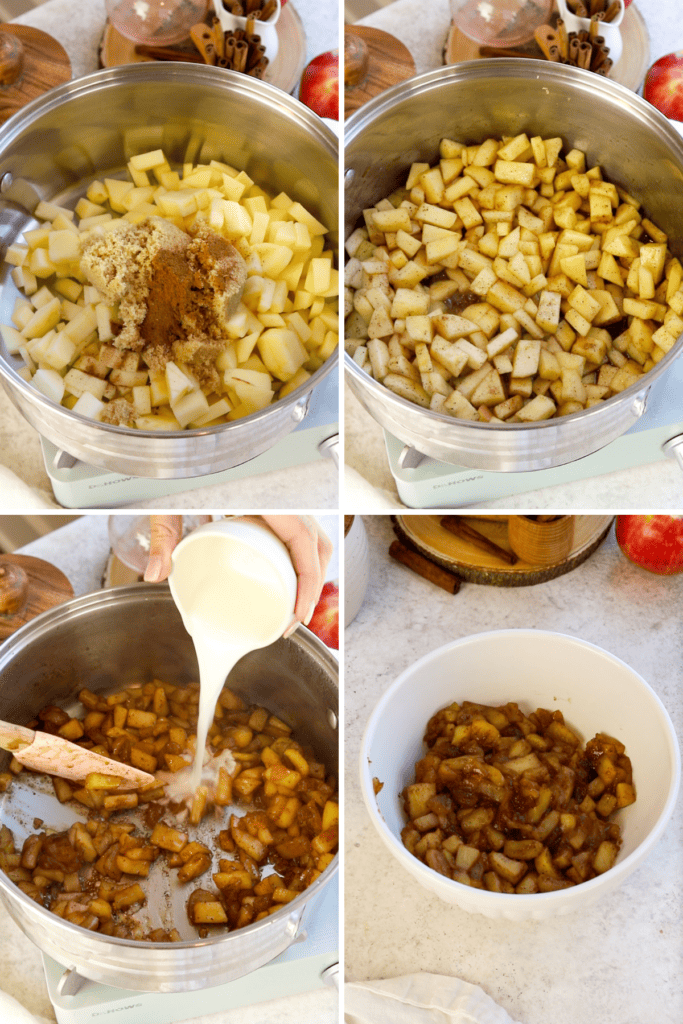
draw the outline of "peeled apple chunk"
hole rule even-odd
[[[158,431],[210,428],[256,413],[303,384],[332,354],[338,343],[338,273],[325,225],[286,192],[270,196],[244,171],[206,155],[205,162],[194,163],[198,148],[189,145],[184,162],[174,170],[158,145],[159,136],[146,128],[136,129],[127,139],[127,149],[150,148],[130,156],[126,176],[92,181],[72,210],[44,200],[33,211],[39,224],[23,232],[4,252],[12,283],[21,293],[0,332],[0,344],[5,354],[23,361],[17,372],[45,396],[86,417],[117,426]],[[140,276],[132,273],[137,285],[127,285],[130,254],[108,264],[105,240],[161,218],[177,234],[205,237],[221,251],[230,240],[248,277],[240,277],[238,303],[232,315],[227,308],[221,321],[185,326],[186,336],[169,339],[169,350],[153,351],[149,343],[139,349],[124,304],[130,298],[144,319],[151,312]],[[200,282],[208,303],[221,294],[210,259]],[[160,272],[179,278],[180,270],[165,264]]]
[[[291,379],[307,359],[307,352],[304,346],[294,331],[281,328],[272,328],[261,333],[258,343],[258,349],[262,360],[270,372],[281,381],[287,381]]]

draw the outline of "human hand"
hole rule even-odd
[[[284,635],[289,637],[299,623],[308,624],[321,594],[327,568],[333,552],[332,543],[313,516],[277,515],[247,517],[264,522],[288,548],[298,583],[294,616]],[[167,578],[171,570],[171,556],[182,535],[182,515],[152,515],[149,561],[144,576],[145,582],[161,582]]]
[[[172,566],[171,556],[182,536],[182,515],[150,515],[150,548],[148,562],[143,579],[147,582],[161,582],[169,576]],[[210,522],[211,516],[197,517],[200,522]]]
[[[333,545],[313,516],[264,515],[260,517],[288,548],[293,566],[297,575],[297,595],[293,619],[283,636],[290,636],[300,622],[307,625],[310,621],[320,596],[325,580],[326,571],[333,552]]]

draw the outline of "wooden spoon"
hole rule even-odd
[[[156,782],[153,775],[82,747],[59,736],[0,721],[0,748],[11,752],[16,759],[26,767],[75,781],[83,781],[87,775],[95,773],[110,776],[117,776],[136,788]]]

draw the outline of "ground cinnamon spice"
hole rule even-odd
[[[147,344],[166,349],[170,352],[172,342],[182,336],[182,322],[192,304],[192,293],[193,273],[185,258],[177,252],[161,249],[152,260],[147,303],[147,313],[140,327],[140,334]]]
[[[154,371],[162,371],[169,359],[188,365],[202,386],[214,387],[218,379],[214,361],[226,342],[226,323],[238,307],[247,275],[245,262],[232,244],[205,225],[198,225],[191,235],[162,218],[152,217],[135,226],[125,222],[102,234],[94,233],[85,243],[81,267],[89,281],[96,286],[109,301],[118,302],[120,324],[114,332],[113,344],[117,349],[140,352],[144,364]]]

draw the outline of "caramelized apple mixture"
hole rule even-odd
[[[588,880],[612,867],[621,845],[620,826],[611,818],[614,812],[636,801],[631,765],[622,742],[600,732],[583,747],[579,736],[565,724],[561,711],[538,710],[526,716],[514,702],[496,708],[466,701],[440,710],[429,721],[425,736],[428,752],[415,766],[415,781],[403,791],[404,807],[409,820],[401,835],[407,849],[434,870],[463,884],[496,892],[529,894],[563,889]]]
[[[71,717],[59,707],[45,707],[31,727],[60,735],[93,750],[155,774],[155,781],[143,789],[128,789],[116,776],[89,775],[80,789],[61,778],[51,777],[59,802],[78,802],[89,815],[61,833],[47,827],[28,836],[19,850],[8,827],[0,828],[0,867],[24,893],[65,920],[94,931],[123,938],[175,942],[181,937],[176,927],[150,928],[134,916],[148,900],[144,881],[162,866],[173,871],[175,882],[182,887],[201,877],[203,887],[187,892],[186,908],[189,921],[203,938],[219,925],[231,931],[274,913],[308,887],[332,861],[338,844],[338,807],[335,779],[328,776],[324,765],[292,737],[290,727],[263,707],[246,705],[239,696],[225,687],[220,696],[208,740],[216,784],[200,786],[187,804],[176,798],[173,784],[193,758],[199,687],[195,684],[181,688],[156,680],[104,697],[85,689],[78,695],[84,709],[83,717]],[[32,775],[13,758],[9,777]],[[229,811],[236,803],[246,812],[240,815]]]

